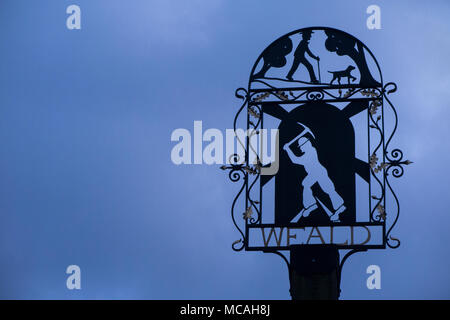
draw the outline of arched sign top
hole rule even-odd
[[[256,61],[251,72],[249,82],[249,89],[264,88],[275,88],[305,85],[319,86],[342,85],[362,87],[383,87],[383,81],[380,67],[375,57],[368,47],[357,38],[341,30],[325,27],[310,27],[296,30],[280,37],[265,48]]]

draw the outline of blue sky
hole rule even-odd
[[[217,166],[197,165],[175,166],[170,159],[172,131],[177,128],[193,129],[193,120],[202,120],[205,128],[229,129],[240,102],[233,95],[237,87],[246,86],[251,67],[262,50],[276,38],[295,29],[320,25],[345,30],[361,40],[373,51],[381,66],[385,82],[395,81],[399,89],[392,98],[400,117],[398,132],[393,141],[414,164],[406,168],[405,176],[392,182],[401,201],[401,217],[394,235],[402,240],[402,247],[354,255],[343,268],[342,299],[450,299],[449,209],[446,200],[449,194],[449,120],[450,52],[450,3],[446,1],[324,1],[212,0],[46,1],[0,0],[0,144],[2,148],[0,163],[0,299],[289,299],[287,269],[279,257],[268,254],[232,251],[230,245],[237,237],[229,215],[229,208],[237,188]],[[66,267],[72,264],[80,265],[82,274],[82,289],[70,291],[66,289]],[[382,30],[366,29],[366,7],[377,3],[382,9]],[[372,264],[380,265],[382,272],[382,290],[366,289],[366,267]],[[66,29],[66,8],[71,4],[80,5],[82,12],[82,30]]]

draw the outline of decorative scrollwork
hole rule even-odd
[[[404,172],[403,165],[410,165],[412,162],[408,160],[403,160],[403,152],[399,149],[394,149],[389,153],[389,146],[398,126],[398,116],[395,108],[387,95],[394,93],[397,89],[397,85],[391,81],[383,87],[383,98],[387,101],[394,116],[394,127],[386,143],[384,150],[384,155],[386,159],[385,166],[385,180],[387,187],[394,199],[396,205],[396,209],[394,215],[394,220],[393,222],[387,231],[385,236],[386,244],[391,248],[398,248],[400,245],[400,240],[392,236],[391,232],[395,226],[399,218],[400,212],[400,203],[393,189],[390,184],[389,177],[390,171],[394,177],[398,178],[402,176]]]
[[[245,245],[245,236],[243,232],[236,222],[234,210],[235,210],[235,206],[247,183],[248,174],[244,170],[244,165],[241,161],[239,154],[232,154],[228,160],[230,165],[225,165],[221,166],[221,170],[230,170],[228,176],[232,182],[236,182],[243,178],[244,180],[238,193],[235,197],[232,204],[231,211],[231,216],[233,223],[235,227],[241,235],[241,238],[233,243],[231,248],[235,251],[240,251],[244,249]],[[233,124],[234,131],[236,132],[237,120],[242,111],[247,104],[249,98],[248,91],[243,88],[238,88],[235,93],[235,96],[240,99],[244,100],[241,106],[235,116]],[[245,149],[244,143],[240,140],[238,135],[236,134],[237,142]]]
[[[259,134],[259,128],[261,124],[261,108],[257,105],[250,106],[248,101],[261,101],[267,98],[271,94],[278,96],[287,97],[283,92],[277,92],[266,94],[255,95],[254,92],[251,96],[248,91],[243,88],[238,88],[235,93],[235,97],[244,100],[243,103],[237,112],[234,119],[233,127],[237,141],[245,151],[245,155],[232,154],[228,160],[228,165],[221,166],[221,170],[229,170],[228,175],[230,180],[233,182],[243,181],[240,189],[233,201],[231,209],[231,215],[233,223],[235,227],[242,237],[232,243],[232,249],[239,252],[245,248],[246,238],[244,233],[237,223],[235,215],[235,207],[238,200],[245,193],[245,200],[249,205],[243,215],[245,222],[251,224],[257,223],[261,221],[261,214],[258,206],[259,202],[251,198],[251,191],[256,182],[259,178],[260,174],[260,160],[252,143],[251,136]],[[247,107],[247,132],[249,135],[246,140],[247,144],[246,146],[237,133],[237,121],[246,105]],[[249,165],[249,151],[253,151],[256,155],[257,164],[253,167]],[[251,176],[256,176],[250,184],[249,181]],[[256,216],[252,215],[255,210]]]
[[[229,166],[225,165],[221,166],[222,171],[223,170],[230,170],[228,176],[229,174],[229,178],[232,182],[236,182],[239,181],[244,175],[245,177],[245,167],[240,161],[240,157],[238,154],[234,154],[230,156],[228,161],[230,164]]]
[[[248,91],[244,88],[241,87],[241,88],[236,89],[235,94],[236,97],[240,99],[246,100],[248,95]],[[241,93],[242,91],[244,94],[243,96]]]
[[[395,249],[399,247],[401,243],[402,242],[398,239],[391,236],[389,236],[386,241],[387,244],[390,248]],[[393,244],[390,242],[391,240],[395,242],[395,244]]]
[[[368,113],[369,123],[369,127],[377,132],[378,136],[378,142],[376,146],[372,152],[369,160],[369,164],[371,175],[377,183],[380,189],[380,197],[372,196],[372,200],[373,199],[377,200],[375,206],[371,209],[370,216],[371,221],[375,221],[379,222],[386,219],[382,219],[384,218],[386,213],[380,214],[379,209],[383,202],[385,197],[385,189],[383,183],[383,181],[378,178],[377,174],[380,170],[383,165],[378,163],[379,157],[378,159],[377,153],[383,146],[384,136],[384,132],[380,122],[382,118],[379,116],[375,119],[373,114],[369,108]],[[365,95],[376,95],[377,91],[372,91],[368,90],[370,91],[365,92]],[[378,215],[376,213],[378,209]]]
[[[241,174],[244,174],[243,170],[239,169],[232,169],[229,173],[229,178],[232,182],[236,182],[240,180],[242,178]]]
[[[395,149],[391,151],[391,156],[388,156],[388,152],[386,155],[387,160],[388,160],[387,164],[387,168],[386,171],[388,171],[392,169],[392,175],[397,178],[401,177],[404,173],[404,170],[403,165],[408,165],[413,163],[412,161],[408,160],[403,160],[403,152],[399,149]]]
[[[361,91],[361,94],[373,98],[377,98],[370,103],[368,111],[369,127],[377,132],[379,137],[378,143],[372,152],[369,161],[371,173],[380,189],[380,196],[371,196],[376,202],[371,212],[370,216],[371,220],[378,221],[386,221],[387,214],[385,210],[386,190],[389,190],[395,201],[396,207],[392,215],[394,220],[385,235],[386,244],[391,248],[397,248],[400,244],[400,240],[389,235],[399,219],[400,207],[397,197],[390,184],[389,177],[390,174],[397,178],[401,177],[404,173],[403,165],[411,164],[412,162],[408,160],[403,160],[403,152],[399,149],[395,149],[389,152],[389,146],[397,128],[398,122],[397,112],[387,96],[397,90],[397,84],[390,82],[385,85],[381,91],[374,89]],[[394,115],[394,126],[385,144],[385,137],[383,119],[384,114],[383,107],[383,100],[387,101]],[[383,161],[378,164],[377,152],[382,151]],[[383,173],[382,179],[377,176],[378,173]],[[380,106],[382,111],[377,110]]]
[[[235,251],[240,251],[244,249],[245,245],[244,241],[243,239],[239,239],[235,241],[232,244],[232,249]],[[240,244],[240,246],[236,246],[238,245]]]
[[[308,91],[306,96],[307,100],[312,101],[318,101],[323,99],[324,98],[324,94],[322,90],[311,90],[313,91]]]

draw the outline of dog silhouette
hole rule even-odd
[[[333,74],[333,77],[330,83],[330,86],[337,78],[338,83],[341,84],[341,78],[345,78],[346,77],[348,81],[348,83],[349,85],[351,80],[352,82],[357,79],[351,75],[351,71],[355,69],[356,68],[350,65],[345,70],[339,71],[328,71],[328,72]]]

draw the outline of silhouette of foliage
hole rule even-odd
[[[364,85],[377,86],[381,85],[372,76],[368,67],[365,57],[363,44],[359,41],[354,38],[349,36],[344,33],[334,30],[325,30],[326,35],[328,37],[325,42],[325,46],[328,51],[333,52],[340,56],[349,56],[356,64],[359,70],[360,74],[360,84]]]

